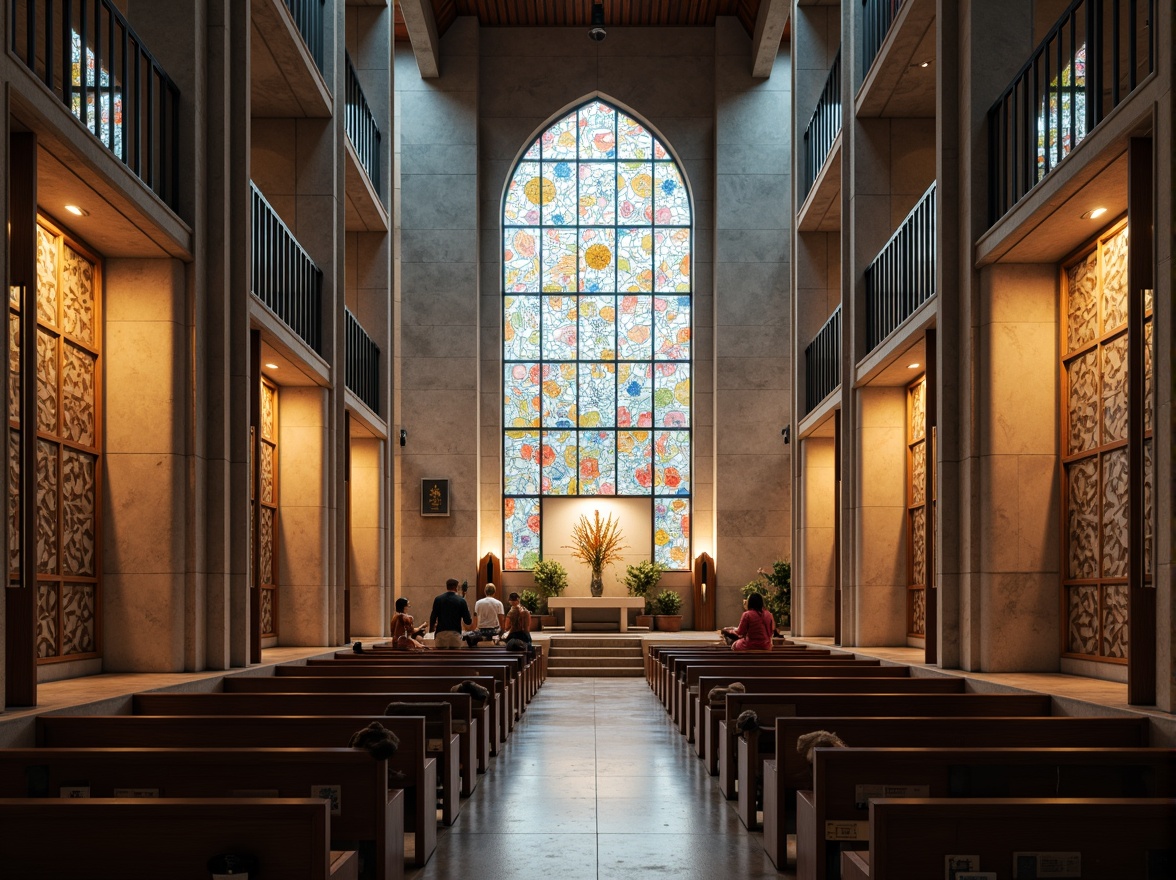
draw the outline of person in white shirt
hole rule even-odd
[[[479,636],[483,639],[492,639],[501,633],[500,620],[505,611],[502,603],[495,597],[496,587],[492,582],[486,585],[484,598],[480,599],[475,603],[474,608]]]

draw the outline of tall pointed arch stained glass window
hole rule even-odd
[[[649,498],[652,519],[650,557],[672,569],[690,568],[692,376],[692,208],[684,177],[664,144],[640,121],[601,100],[592,100],[561,117],[530,145],[512,173],[503,201],[504,569],[531,569],[540,558],[544,499],[556,496],[613,496]]]

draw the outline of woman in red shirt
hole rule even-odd
[[[741,617],[738,627],[725,629],[723,634],[738,637],[731,647],[735,651],[758,650],[770,650],[772,646],[772,636],[775,631],[774,617],[764,609],[764,600],[760,593],[753,593],[748,597],[747,609]]]

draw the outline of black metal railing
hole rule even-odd
[[[323,274],[255,185],[251,181],[252,199],[252,292],[289,327],[316,352],[322,355],[322,313],[321,306]]]
[[[828,156],[834,140],[841,129],[842,119],[841,94],[841,51],[839,47],[816,108],[804,135],[805,177],[805,194],[810,191],[823,164]]]
[[[345,54],[346,68],[346,91],[345,128],[349,139],[375,190],[380,193],[380,154],[381,134],[365,97],[349,55]]]
[[[178,198],[179,89],[110,0],[12,0],[11,11],[12,50],[44,85],[50,89],[82,125],[173,209]]]
[[[373,412],[379,414],[379,392],[380,349],[365,331],[351,311],[348,308],[345,312],[346,322],[346,350],[345,379],[346,387],[359,397]]]
[[[932,184],[865,271],[866,329],[867,353],[875,348],[922,304],[936,293],[936,186]]]
[[[904,0],[863,0],[863,63],[862,70],[868,72],[875,59]]]
[[[324,55],[324,12],[325,0],[285,0],[287,6],[303,39],[320,71],[323,71]]]
[[[805,350],[806,388],[805,400],[806,414],[814,409],[819,403],[839,386],[842,339],[841,324],[841,307],[839,304]]]
[[[995,223],[1043,179],[1154,69],[1154,0],[1075,0],[1052,28],[989,111],[990,223]]]

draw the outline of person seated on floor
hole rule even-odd
[[[776,630],[773,616],[765,610],[763,596],[757,592],[751,594],[747,600],[747,609],[741,617],[738,627],[734,628],[728,627],[723,628],[720,633],[727,641],[732,642],[731,646],[734,651],[759,650],[770,650],[772,646],[772,636]]]
[[[425,643],[416,637],[421,635],[427,627],[427,623],[414,628],[414,618],[406,612],[410,603],[407,598],[401,597],[395,603],[396,613],[393,617],[391,631],[392,645],[394,649],[407,651],[425,649]]]

